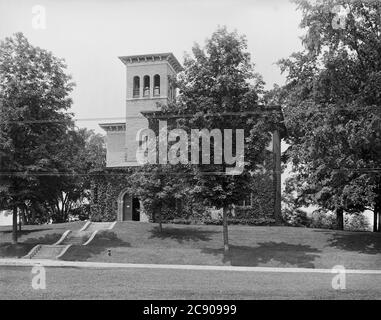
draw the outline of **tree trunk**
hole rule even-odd
[[[21,212],[21,220],[23,225],[27,225],[28,224],[27,215],[28,209],[25,205],[25,208],[24,206]]]
[[[227,253],[229,252],[228,232],[228,209],[227,207],[223,207],[223,234],[224,248],[224,252]]]
[[[337,230],[344,230],[344,212],[342,208],[337,208],[336,211],[336,218]]]
[[[193,202],[194,201],[190,200],[190,213],[187,214],[187,218],[188,220],[190,216],[193,217],[194,216],[193,213]]]
[[[378,224],[377,220],[378,216],[378,213],[375,207],[374,211],[374,215],[373,226],[373,232],[377,232],[378,230]]]
[[[22,219],[23,215],[25,218],[25,205],[22,205],[20,208],[19,212],[18,221],[18,230],[21,234],[22,228],[22,223],[23,225]]]
[[[31,214],[30,218],[29,223],[33,225],[34,223],[35,225],[36,215],[36,209],[34,203],[31,207]]]
[[[162,226],[162,222],[161,209],[161,205],[159,205],[158,210],[158,216],[159,228],[159,232],[161,233],[163,229]]]
[[[13,207],[13,213],[12,234],[12,240],[13,244],[17,244],[17,237],[18,239],[17,230],[17,207],[15,204]]]
[[[374,206],[374,216],[373,231],[376,232],[381,232],[381,181],[379,181],[378,184],[377,188],[375,190],[376,194]]]
[[[374,213],[374,218],[373,231],[376,232],[381,232],[381,197],[379,196],[377,196],[375,200]]]

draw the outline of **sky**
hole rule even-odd
[[[195,41],[202,46],[219,25],[226,25],[229,31],[236,30],[247,37],[249,51],[258,71],[264,78],[267,88],[271,88],[274,83],[280,84],[284,83],[284,78],[275,62],[302,48],[300,38],[302,31],[299,27],[301,14],[290,0],[121,0],[0,0],[0,40],[17,32],[23,32],[32,44],[53,52],[55,56],[65,59],[76,86],[72,94],[73,102],[72,111],[78,119],[119,117],[123,118],[125,114],[125,67],[117,56],[166,52],[172,52],[182,64],[185,52],[190,53]],[[85,126],[102,133],[97,123],[106,121],[77,121],[79,127]],[[38,24],[46,28],[36,28],[36,19],[41,10],[38,5],[45,9],[45,25]]]

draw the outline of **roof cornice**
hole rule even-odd
[[[126,129],[126,123],[102,123],[98,125],[107,132],[110,131],[125,131]]]
[[[152,62],[163,61],[167,61],[170,65],[175,71],[177,73],[182,71],[183,69],[182,65],[181,65],[177,59],[173,54],[174,53],[168,52],[170,53],[166,53],[146,54],[138,55],[120,56],[119,59],[126,65],[130,65],[136,63]]]

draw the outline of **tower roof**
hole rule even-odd
[[[173,54],[174,53],[167,53],[145,54],[138,55],[122,56],[118,57],[125,65],[129,65],[129,64],[145,62],[156,61],[168,61],[168,62],[176,72],[179,72],[183,70],[183,68],[177,59]]]

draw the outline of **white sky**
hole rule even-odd
[[[77,0],[0,0],[0,39],[20,31],[24,33],[32,44],[52,51],[56,56],[64,58],[68,66],[68,70],[77,85],[72,95],[74,102],[72,110],[77,118],[125,117],[125,73],[124,64],[116,57],[124,55],[166,52],[172,52],[182,64],[184,52],[190,52],[194,42],[203,43],[219,25],[226,25],[230,31],[236,29],[239,33],[247,35],[249,50],[258,72],[262,74],[269,89],[275,83],[281,84],[285,80],[275,62],[297,50],[301,49],[300,36],[302,32],[298,27],[301,16],[295,5],[286,0],[161,0]],[[37,5],[43,5],[46,10],[46,29],[33,29],[32,24],[33,15],[32,8]],[[78,126],[85,126],[102,132],[97,124],[102,121],[78,122]]]

